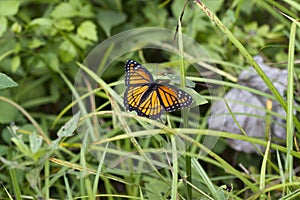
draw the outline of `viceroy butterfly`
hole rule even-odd
[[[159,80],[154,81],[154,79],[152,75],[144,66],[133,60],[127,60],[125,66],[125,84],[127,88],[124,95],[124,104],[127,110],[132,111],[136,111],[138,115],[153,119],[159,118],[164,112],[172,112],[182,108],[188,108],[193,102],[193,98],[189,94],[182,90],[174,86],[167,84],[163,83],[159,83]]]

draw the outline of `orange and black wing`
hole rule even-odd
[[[166,111],[167,112],[173,112],[177,110],[182,108],[186,108],[190,107],[193,102],[193,99],[189,94],[182,90],[174,86],[169,85],[165,84],[161,84],[157,87],[157,91],[160,102]]]
[[[134,86],[146,84],[154,82],[152,74],[143,66],[139,63],[133,60],[127,60],[126,64],[125,65],[125,86],[136,85]]]
[[[143,85],[145,86],[129,86],[126,90],[124,96],[124,104],[127,110],[132,111],[136,111],[139,116],[142,116],[153,119],[159,118],[165,111],[164,107],[163,106],[160,101],[159,95],[157,91],[152,89],[147,85]],[[157,83],[153,83],[151,84],[155,84]]]
[[[137,62],[132,60],[128,60],[125,65],[125,84],[127,87],[124,96],[124,104],[127,110],[132,111],[136,111],[138,115],[154,119],[158,118],[165,112],[172,112],[177,110],[181,108],[188,108],[193,103],[193,99],[189,94],[182,90],[174,86],[166,84],[160,84],[154,81],[153,77],[149,71],[143,66]]]

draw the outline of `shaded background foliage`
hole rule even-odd
[[[184,6],[185,1],[180,0],[170,1],[153,1],[89,0],[47,1],[40,0],[10,1],[0,1],[0,71],[8,75],[20,85],[16,88],[0,91],[1,95],[13,100],[30,112],[34,116],[51,138],[56,138],[56,132],[72,113],[68,112],[68,116],[64,117],[52,128],[54,118],[72,101],[72,94],[58,73],[62,71],[73,81],[78,70],[77,62],[82,62],[91,49],[104,40],[120,32],[139,27],[161,27],[175,29],[180,15]],[[262,54],[266,60],[273,63],[283,63],[278,67],[284,67],[287,60],[287,53],[290,22],[277,13],[272,4],[276,4],[272,1],[244,1],[202,0],[206,5],[215,13],[243,44],[252,55]],[[216,61],[218,67],[237,77],[240,71],[248,66],[244,59],[232,44],[204,14],[195,8],[194,2],[190,1],[187,6],[182,20],[183,32],[191,37],[205,47],[212,59]],[[23,115],[10,105],[1,101],[0,108],[1,137],[0,142],[1,148],[0,155],[6,157],[6,147],[11,144],[9,133],[6,128],[11,121],[20,126],[32,128]],[[258,168],[260,158],[249,155],[234,158],[226,156],[233,152],[229,149],[225,149],[226,144],[221,144],[214,150],[225,155],[230,163],[239,163],[240,159]],[[147,61],[167,60],[167,58],[150,51],[144,53]],[[118,79],[122,74],[111,71],[101,78],[108,82]],[[292,16],[298,11],[289,6],[285,11]],[[207,166],[208,174],[224,173]],[[8,183],[9,179],[5,175],[1,175],[1,181]],[[118,67],[123,66],[124,60],[113,63]],[[298,54],[300,46],[298,42],[296,48]],[[6,169],[2,167],[0,171],[5,172]],[[33,179],[27,176],[28,181]],[[282,2],[276,3],[286,5]],[[255,164],[254,160],[258,160]],[[28,188],[28,184],[24,184]]]
[[[132,28],[151,26],[175,29],[177,20],[183,9],[184,1],[101,1],[70,0],[65,2],[55,1],[1,1],[2,12],[1,17],[2,24],[1,35],[1,59],[0,66],[2,71],[10,75],[22,85],[5,95],[17,101],[25,108],[41,113],[45,110],[47,114],[59,112],[71,99],[71,93],[65,86],[56,72],[62,69],[72,80],[77,72],[76,61],[82,62],[89,51],[96,45],[110,36]],[[272,17],[272,13],[265,12],[263,5],[271,7],[271,5],[257,1],[229,2],[219,1],[204,1],[211,10],[217,13],[222,20],[234,33],[253,55],[262,54],[273,62],[286,61],[287,38],[286,23],[280,23]],[[202,13],[195,9],[191,1],[186,9],[183,19],[183,32],[190,36],[203,45],[213,59],[220,59],[235,63],[235,68],[219,65],[236,75],[242,68],[247,66],[242,57],[215,26]],[[18,121],[18,116],[14,111],[6,115],[2,122]],[[149,59],[155,60],[155,55]],[[45,117],[41,115],[41,120]]]

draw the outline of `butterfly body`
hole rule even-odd
[[[143,86],[147,86],[148,88],[142,96],[141,98],[141,102],[143,102],[150,96],[153,91],[157,91],[157,89],[159,86],[159,84],[158,84],[154,82],[155,83],[151,83],[143,85]]]
[[[174,86],[167,84],[161,83],[160,84],[158,80],[154,81],[153,77],[149,71],[143,66],[137,62],[133,60],[128,60],[125,65],[125,84],[127,87],[124,96],[124,104],[127,110],[132,111],[136,111],[138,115],[154,119],[158,118],[165,112],[172,112],[177,110],[181,108],[188,108],[192,104],[193,100],[191,96],[182,90]]]

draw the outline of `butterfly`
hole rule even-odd
[[[189,94],[182,90],[174,86],[167,84],[158,82],[159,80],[154,81],[152,74],[141,64],[133,60],[127,60],[125,66],[125,82],[126,90],[124,94],[124,105],[127,110],[132,111],[136,111],[139,116],[143,116],[148,118],[155,119],[159,118],[163,113],[168,112],[172,112],[182,108],[188,108],[193,102],[193,98]]]

